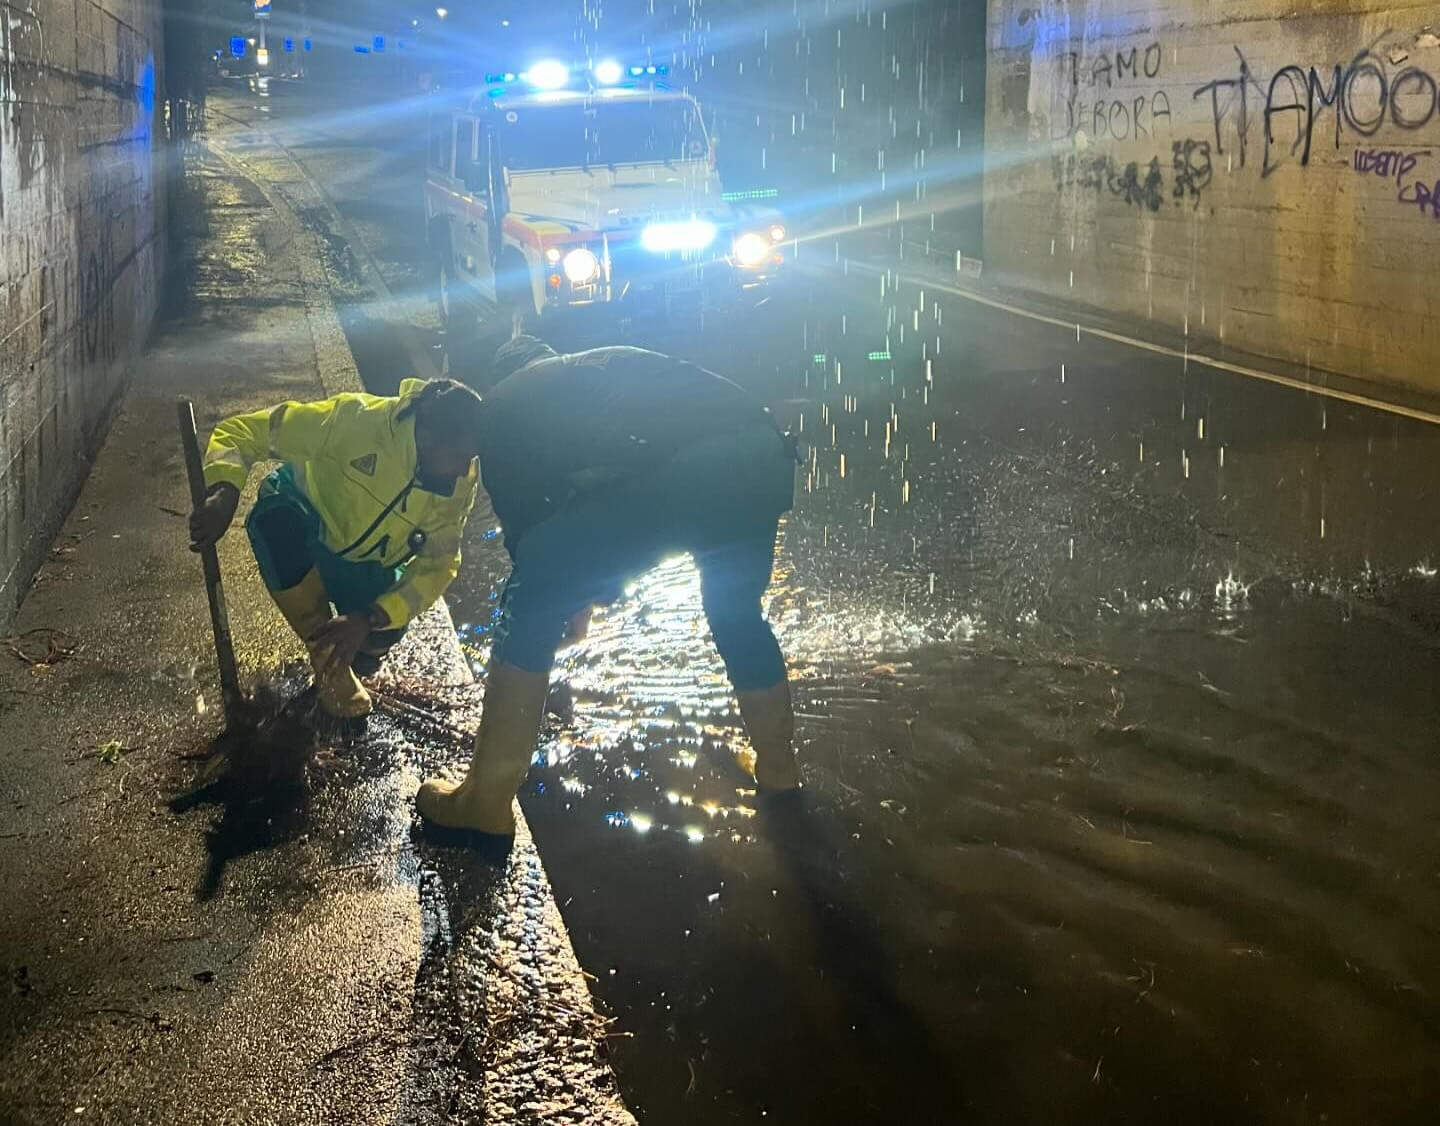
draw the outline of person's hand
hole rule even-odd
[[[327,675],[336,670],[350,667],[359,651],[374,627],[371,615],[364,612],[341,614],[331,619],[313,632],[306,640],[316,646],[329,646],[331,651],[320,672]]]
[[[189,519],[190,549],[197,552],[213,546],[222,538],[233,520],[240,496],[238,489],[226,482],[212,487],[203,503],[194,509]]]

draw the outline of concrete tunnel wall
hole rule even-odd
[[[985,271],[1000,283],[1188,334],[1198,349],[1231,348],[1379,382],[1440,392],[1436,315],[1440,310],[1440,9],[1328,0],[1297,7],[1286,0],[1146,0],[990,0],[987,57]]]
[[[156,311],[164,262],[164,198],[158,68],[162,55],[161,0],[0,0],[0,629],[9,622],[88,469],[127,370],[143,344]]]

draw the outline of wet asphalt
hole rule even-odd
[[[883,230],[862,238],[801,240],[790,277],[766,302],[697,322],[545,324],[559,346],[631,341],[673,350],[749,386],[805,437],[806,459],[769,606],[794,672],[806,803],[797,811],[760,804],[733,762],[745,739],[703,625],[693,570],[681,559],[643,577],[562,663],[557,710],[521,799],[577,952],[614,1022],[614,1060],[629,1106],[652,1122],[1427,1122],[1440,1084],[1437,852],[1437,550],[1433,520],[1440,433],[1432,424],[1216,369],[1141,349],[966,300],[946,273],[901,251]],[[402,127],[360,130],[337,98],[292,90],[216,103],[243,121],[257,114],[334,199],[349,230],[330,243],[345,329],[366,383],[385,391],[423,355],[463,376],[463,350],[445,347],[427,300],[416,166]],[[474,668],[482,672],[505,560],[483,519],[475,521],[451,603]],[[381,301],[350,262],[360,239],[394,296]]]

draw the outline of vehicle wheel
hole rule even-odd
[[[472,329],[479,313],[479,301],[472,287],[457,278],[453,250],[447,225],[437,222],[432,224],[430,242],[434,259],[437,304],[442,328],[448,335],[464,335]]]
[[[529,265],[520,253],[508,248],[500,256],[496,269],[496,291],[501,313],[512,319],[520,332],[532,324],[537,311],[530,279]]]

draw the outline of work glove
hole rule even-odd
[[[372,607],[369,612],[354,612],[340,615],[329,620],[304,639],[311,646],[318,650],[327,648],[331,651],[321,661],[317,671],[322,675],[329,676],[352,666],[356,656],[372,631],[384,628],[389,623],[382,611]]]
[[[189,519],[190,549],[197,552],[213,546],[222,538],[233,520],[240,498],[239,490],[229,483],[219,483],[210,489],[204,502],[194,509]]]

